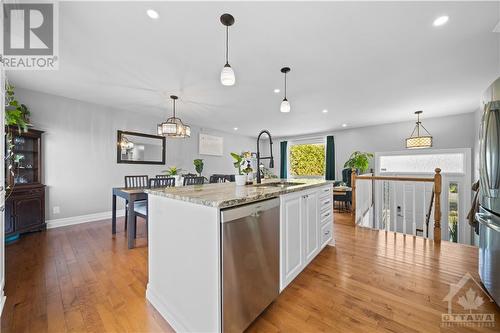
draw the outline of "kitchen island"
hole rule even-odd
[[[258,185],[237,186],[233,183],[210,184],[173,188],[148,190],[148,261],[149,279],[145,296],[176,331],[189,332],[226,332],[241,331],[303,270],[326,245],[333,245],[333,206],[332,183],[328,181],[308,179],[295,179],[288,181],[268,181]]]

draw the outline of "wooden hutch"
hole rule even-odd
[[[9,170],[5,170],[6,188],[5,217],[5,237],[12,235],[33,231],[42,230],[46,228],[45,219],[45,185],[41,184],[42,178],[42,131],[36,130],[31,128],[26,132],[20,133],[17,128],[9,128],[12,135],[13,152],[18,162],[13,164],[13,175]]]

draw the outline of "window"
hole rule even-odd
[[[314,142],[291,144],[289,148],[289,174],[293,177],[323,177],[325,174],[325,144],[323,140],[322,142]]]
[[[380,156],[380,172],[399,173],[434,173],[434,169],[438,166],[440,167],[443,173],[465,173],[464,167],[465,155],[464,153],[437,153],[435,154],[419,154],[397,155],[392,155]]]
[[[458,242],[458,227],[459,215],[458,211],[459,199],[459,184],[456,182],[450,182],[448,190],[448,221],[449,237],[449,241],[454,242]]]

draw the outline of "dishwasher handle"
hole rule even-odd
[[[225,223],[233,221],[242,218],[250,216],[257,218],[259,217],[261,212],[269,210],[280,206],[280,202],[279,198],[274,198],[272,199],[266,200],[232,208],[225,209],[221,211],[221,223]]]

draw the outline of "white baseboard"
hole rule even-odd
[[[189,332],[194,331],[189,329],[180,322],[182,322],[167,305],[162,299],[160,295],[157,294],[153,289],[150,283],[148,283],[146,291],[146,298],[160,314],[176,332]]]
[[[47,229],[49,229],[66,226],[84,223],[98,221],[102,220],[111,219],[112,215],[112,211],[107,211],[109,212],[105,212],[83,215],[70,217],[58,219],[48,220],[46,221]],[[117,210],[116,217],[121,217],[125,215],[125,210],[124,209],[120,210]]]

